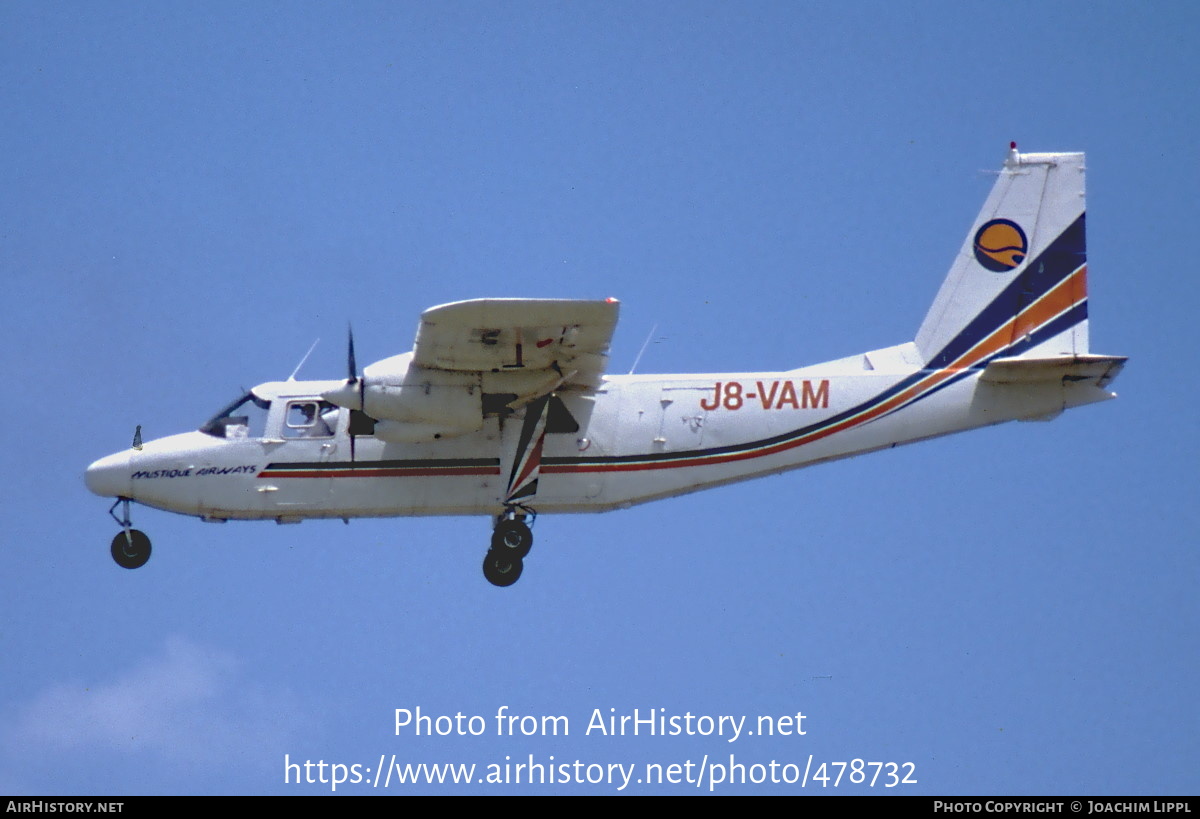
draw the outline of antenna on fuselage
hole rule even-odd
[[[296,376],[301,368],[306,362],[319,343],[320,339],[318,337],[313,343],[307,352],[286,380],[290,382],[296,380]]]
[[[652,328],[641,348],[628,374],[631,375],[633,374],[647,348],[657,329],[657,322]]]

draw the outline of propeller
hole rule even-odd
[[[352,410],[363,411],[365,399],[365,379],[358,374],[352,329],[348,327],[348,375],[344,384],[323,394],[323,397],[335,404]]]
[[[351,461],[356,459],[356,435],[373,434],[375,421],[365,413],[365,396],[366,380],[358,372],[352,327],[348,327],[348,351],[347,364],[348,374],[345,384],[340,387],[325,393],[324,397],[337,405],[350,409],[349,433]]]

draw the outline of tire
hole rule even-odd
[[[504,555],[512,559],[520,560],[527,556],[533,545],[533,539],[531,530],[523,521],[508,519],[499,521],[493,533],[491,544],[492,551],[499,555]]]
[[[518,558],[512,558],[506,554],[489,550],[483,564],[483,573],[488,582],[499,587],[511,586],[519,579],[523,571],[523,561]]]
[[[114,538],[111,545],[111,555],[115,562],[120,566],[127,569],[135,569],[145,565],[151,555],[151,546],[150,539],[142,532],[132,528],[128,533],[128,538],[125,531],[119,532]]]

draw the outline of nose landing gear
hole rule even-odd
[[[129,498],[118,498],[108,512],[124,529],[113,538],[111,545],[111,556],[119,566],[128,569],[136,569],[146,564],[151,554],[151,541],[143,532],[132,528],[129,515]],[[118,518],[113,512],[118,505],[123,505],[122,517]]]
[[[532,509],[522,506],[509,506],[498,519],[491,540],[491,544],[483,563],[483,573],[488,582],[499,587],[512,586],[520,577],[523,570],[523,559],[529,552],[534,541],[530,527],[526,522],[526,517],[531,524],[537,516]]]

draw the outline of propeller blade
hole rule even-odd
[[[356,360],[352,327],[348,326],[348,380],[353,381],[358,378],[358,372]]]

